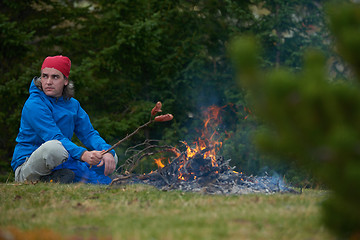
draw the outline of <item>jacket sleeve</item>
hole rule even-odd
[[[87,113],[81,108],[80,103],[79,105],[77,117],[75,124],[75,133],[76,135],[83,144],[88,148],[92,150],[99,150],[97,151],[105,150],[109,149],[112,146],[106,143],[106,142],[100,135],[93,127],[91,123],[90,119]],[[113,150],[110,152],[114,155],[115,155],[115,151]]]
[[[33,99],[31,103],[28,104],[28,102],[24,105],[23,116],[25,121],[29,122],[28,123],[38,136],[44,141],[55,140],[59,140],[63,145],[73,159],[81,160],[80,159],[81,156],[86,149],[83,147],[77,145],[65,136],[64,136],[59,128],[56,124],[54,119],[52,115],[51,109],[40,99]]]

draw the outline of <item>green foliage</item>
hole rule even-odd
[[[0,77],[0,127],[2,130],[0,136],[0,159],[7,159],[11,156],[14,144],[14,138],[16,135],[17,128],[11,128],[8,126],[18,126],[18,124],[20,113],[20,107],[24,102],[21,97],[24,97],[26,93],[26,89],[24,86],[24,82],[19,79],[20,71],[27,70],[22,67],[17,68],[13,68],[13,65],[24,60],[31,49],[31,47],[27,42],[34,34],[30,31],[26,31],[17,23],[12,21],[1,10],[0,15],[0,37],[1,41],[0,48],[1,53],[0,58]],[[10,170],[9,165],[1,164],[3,165],[0,171],[0,174],[3,174]]]
[[[172,113],[175,118],[171,123],[155,124],[139,133],[116,149],[121,161],[125,159],[124,153],[127,148],[142,142],[146,139],[156,139],[167,144],[177,146],[182,139],[191,142],[199,137],[198,132],[202,127],[202,110],[212,105],[224,106],[231,103],[236,111],[227,111],[222,130],[233,134],[224,144],[223,157],[230,158],[239,171],[257,174],[271,162],[254,147],[250,139],[251,132],[261,125],[254,120],[245,119],[243,107],[248,105],[245,92],[239,92],[233,79],[233,70],[225,50],[231,38],[239,34],[253,33],[265,47],[261,61],[266,66],[282,65],[289,66],[294,70],[300,68],[304,47],[309,45],[328,50],[330,42],[323,24],[322,1],[299,0],[295,1],[241,1],[227,0],[221,1],[117,0],[62,1],[44,0],[8,1],[0,1],[0,47],[2,54],[0,58],[0,128],[0,161],[9,166],[18,130],[22,106],[28,96],[28,88],[33,77],[39,74],[41,63],[46,56],[59,54],[66,55],[72,60],[70,79],[74,81],[76,89],[75,96],[90,116],[95,127],[111,145],[148,120],[150,110],[157,101],[162,101],[164,113]],[[281,174],[287,175],[288,169],[275,164]],[[141,171],[149,171],[152,164],[141,165]],[[1,167],[0,174],[8,175],[9,168]],[[309,25],[315,27],[313,31],[309,31]]]
[[[322,10],[322,5],[324,1],[320,0],[315,1],[311,0],[291,1],[271,0],[273,1],[260,1],[255,9],[257,13],[257,18],[261,20],[258,25],[254,28],[253,33],[261,40],[265,53],[264,58],[266,65],[278,67],[284,65],[297,69],[301,68],[302,64],[300,60],[305,49],[310,46],[320,48],[328,51],[329,45],[323,43],[323,39],[327,36],[327,30],[324,24],[324,13]]]
[[[331,15],[333,19],[330,24],[330,27],[333,32],[338,43],[339,53],[340,51],[342,56],[352,67],[353,71],[355,71],[357,76],[360,76],[360,59],[359,61],[360,48],[359,44],[360,38],[360,30],[358,25],[360,16],[360,8],[355,8],[354,9],[352,5],[348,5],[341,10],[343,11],[338,11],[337,7],[330,7],[328,11]]]
[[[252,59],[256,59],[257,53],[256,41],[249,39],[236,40],[233,46],[234,60],[238,67],[238,77],[240,85],[247,88],[251,93],[251,98],[257,116],[264,121],[268,128],[257,135],[257,142],[260,147],[267,152],[278,156],[296,161],[299,166],[310,169],[335,192],[325,205],[325,221],[329,228],[333,230],[340,236],[356,238],[360,232],[360,209],[358,204],[360,200],[360,181],[359,148],[360,130],[358,122],[360,121],[360,91],[358,83],[352,84],[344,82],[329,82],[325,69],[325,57],[317,51],[309,51],[304,61],[306,66],[297,74],[292,73],[289,69],[282,68],[269,71],[260,70],[259,63],[252,61],[246,62],[244,52]],[[355,70],[357,82],[359,79],[359,57],[360,41],[358,41],[360,34],[359,29],[360,21],[359,14],[360,8],[357,4],[332,7],[330,13],[331,27],[337,40],[339,51]]]

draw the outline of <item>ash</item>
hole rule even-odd
[[[198,154],[187,160],[185,154],[182,154],[164,167],[147,174],[137,175],[119,175],[112,181],[111,185],[145,184],[153,186],[163,191],[178,190],[186,192],[196,192],[208,194],[229,195],[255,194],[258,193],[263,194],[286,193],[297,193],[297,191],[286,185],[280,177],[264,175],[265,176],[247,176],[242,173],[235,172],[233,167],[230,166],[230,160],[224,160],[223,157],[218,157],[215,165],[210,158],[204,158],[203,154]]]

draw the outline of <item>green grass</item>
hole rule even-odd
[[[184,240],[191,239],[326,239],[334,239],[321,223],[321,202],[327,197],[327,193],[322,191],[307,191],[300,195],[280,194],[264,195],[220,196],[185,193],[177,191],[164,192],[148,186],[120,186],[114,187],[79,184],[65,185],[48,183],[24,184],[9,183],[0,185],[0,229],[24,232],[28,234],[38,229],[49,230],[65,238],[76,237],[83,239],[94,237],[101,239],[130,239],[134,240],[161,239],[167,240],[178,239]]]

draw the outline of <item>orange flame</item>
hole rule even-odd
[[[203,128],[201,132],[201,136],[190,147],[188,143],[182,142],[186,148],[185,154],[180,153],[176,148],[168,149],[175,154],[178,161],[179,168],[178,169],[178,179],[186,181],[190,179],[196,180],[196,174],[188,171],[189,169],[186,167],[190,159],[192,159],[196,154],[201,154],[204,159],[211,159],[211,164],[213,168],[218,166],[217,160],[216,153],[222,146],[222,142],[218,140],[220,138],[220,134],[217,131],[218,127],[222,120],[221,117],[221,110],[227,106],[220,107],[216,106],[210,106],[207,110],[203,112],[204,116],[203,124]],[[165,167],[165,164],[163,163],[164,157],[155,159],[153,160],[159,169]],[[231,136],[225,131],[226,138]]]
[[[155,162],[158,167],[159,168],[163,168],[165,166],[162,162],[162,160],[166,159],[163,157],[161,158],[154,159]]]
[[[211,106],[204,112],[205,118],[203,121],[204,126],[202,130],[201,135],[196,142],[193,142],[194,147],[190,147],[186,142],[182,142],[186,147],[186,155],[182,163],[180,163],[179,172],[181,172],[181,170],[187,162],[197,154],[202,153],[204,158],[210,158],[213,167],[218,166],[216,158],[216,153],[222,146],[222,142],[215,139],[219,138],[219,134],[216,129],[221,122],[220,110],[227,106],[220,107],[216,106]],[[187,177],[183,176],[183,174],[180,174],[179,177],[180,180],[188,180],[189,176]],[[196,175],[192,177],[196,180]],[[206,151],[207,147],[209,149]],[[188,174],[192,175],[193,173]]]

